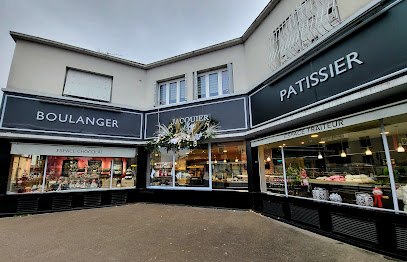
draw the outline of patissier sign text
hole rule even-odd
[[[299,95],[312,87],[315,87],[322,83],[326,81],[350,70],[356,65],[360,65],[364,63],[357,57],[359,56],[357,52],[351,52],[345,56],[338,59],[331,64],[326,67],[321,67],[318,71],[314,72],[308,76],[302,78],[286,89],[280,90],[280,101],[284,102],[292,96],[296,96]]]

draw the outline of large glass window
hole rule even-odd
[[[18,193],[41,192],[42,190],[44,169],[45,163],[45,156],[33,155],[12,155],[11,171],[8,192]]]
[[[397,188],[396,193],[398,199],[398,203],[400,210],[407,211],[407,151],[406,153],[407,145],[407,123],[406,119],[407,115],[406,114],[384,119],[385,128],[385,132],[388,144],[390,154],[392,170],[394,175],[394,179],[396,188]],[[380,174],[380,179],[382,183],[389,183],[390,177],[389,171],[386,165]]]
[[[132,187],[136,186],[136,180],[137,168],[136,170],[137,165],[136,158],[114,158],[113,160],[112,183],[112,188],[128,187]]]
[[[388,174],[385,152],[381,136],[380,122],[378,120],[326,132],[322,132],[265,145],[260,149],[264,155],[264,175],[267,182],[267,191],[284,194],[284,170],[287,180],[287,190],[289,195],[329,201],[340,202],[365,206],[393,209],[392,192]],[[285,170],[281,167],[284,160]]]
[[[265,179],[264,180],[266,187],[267,192],[275,193],[284,194],[285,190],[283,163],[281,148],[276,145],[273,148],[270,144],[266,146],[262,146],[261,149],[264,155],[263,158]]]
[[[212,189],[248,189],[248,178],[247,167],[246,148],[244,142],[231,142],[227,143],[218,143],[212,145]]]
[[[158,152],[154,152],[150,153],[150,167],[149,186],[173,186],[173,172],[174,174],[173,165],[173,151],[166,152],[168,151],[162,147]]]
[[[175,176],[176,186],[189,187],[209,187],[209,166],[208,145],[202,145],[197,148],[192,150],[186,149],[177,151],[175,155]]]
[[[183,149],[175,152],[171,151],[167,152],[165,148],[160,149],[160,151],[150,153],[150,162],[148,174],[148,182],[149,186],[154,186],[178,188],[190,188],[215,189],[223,189],[248,190],[248,176],[247,169],[246,148],[244,142],[229,142],[227,143],[207,144],[201,145],[193,149]]]
[[[12,160],[10,179],[9,181],[8,192],[13,193],[45,192],[71,190],[83,190],[106,189],[124,187],[132,187],[136,186],[137,164],[136,158],[87,157],[53,156],[27,155],[13,155]]]

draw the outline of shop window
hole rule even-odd
[[[124,187],[134,187],[136,182],[136,164],[132,164],[128,165],[127,162],[134,163],[136,159],[122,158],[98,157],[78,157],[56,156],[48,156],[48,158],[44,191],[82,190],[97,189],[103,188],[106,189]]]
[[[42,192],[43,178],[45,162],[45,156],[33,155],[13,155],[12,160],[8,192],[15,193],[23,193],[38,192]]]
[[[398,205],[400,210],[407,212],[407,152],[406,154],[407,146],[407,129],[406,114],[384,119],[385,128],[385,132],[388,144],[391,161],[392,170],[394,175],[394,179],[396,188],[396,193],[398,200]],[[383,158],[383,165],[386,166],[379,175],[380,183],[389,183],[390,176],[389,171],[387,167],[387,161]]]
[[[197,99],[210,97],[223,95],[227,94],[232,93],[232,89],[230,87],[229,75],[228,68],[219,69],[207,72],[201,73],[197,75]]]
[[[265,191],[272,193],[283,194],[285,193],[285,188],[283,166],[283,162],[281,149],[277,146],[273,148],[274,147],[268,146],[262,146],[261,149],[263,156],[264,170],[261,171],[265,173],[264,180],[262,184]]]
[[[75,151],[74,146],[52,145],[13,143],[11,151],[12,153],[12,161],[8,185],[8,193],[22,193],[62,191],[75,190],[92,190],[103,189],[136,187],[137,165],[137,158],[119,157],[115,158],[109,157],[69,156],[21,155],[20,152],[24,151],[28,151],[32,153],[46,151],[50,152]],[[134,149],[122,149],[126,152],[120,152],[125,156],[129,156],[136,152]],[[84,152],[98,152],[99,148],[91,148],[87,150],[83,147]]]
[[[113,77],[92,73],[82,71],[70,68],[68,68],[67,71],[63,93],[63,95],[89,99],[110,102],[111,96]]]
[[[173,151],[166,152],[168,151],[162,147],[158,152],[150,152],[150,167],[149,186],[173,186],[173,172],[174,174],[173,165]]]
[[[150,162],[148,174],[148,185],[154,187],[188,188],[215,189],[223,189],[248,190],[248,180],[245,142],[229,142],[220,144],[205,144],[193,149],[182,149],[175,152],[166,150],[164,147],[157,152],[150,152]]]
[[[164,82],[160,82],[158,83],[159,89],[158,96],[159,94],[159,105],[165,105],[178,103],[187,101],[186,100],[186,85],[185,78],[181,78],[183,79],[178,79]]]
[[[176,152],[174,166],[175,164],[175,186],[184,187],[209,187],[209,172],[209,162],[208,145],[202,145],[192,150],[186,149],[180,150]]]
[[[247,160],[246,155],[246,148],[244,142],[231,142],[227,143],[212,144],[212,189],[228,189],[247,190],[248,186]]]
[[[318,133],[265,145],[259,148],[264,157],[264,164],[263,179],[266,183],[268,192],[283,194],[286,189],[288,195],[352,204],[363,206],[394,209],[391,185],[387,173],[385,150],[382,141],[379,120],[325,132]],[[284,172],[286,177],[286,185],[284,185]],[[286,169],[282,168],[283,161]]]

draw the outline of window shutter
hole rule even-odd
[[[228,73],[229,81],[229,93],[234,93],[234,89],[233,72],[233,67],[232,63],[228,63],[230,64],[227,64]]]
[[[193,72],[193,82],[194,84],[193,89],[193,96],[194,100],[198,99],[198,83],[197,72],[195,72],[197,71]]]

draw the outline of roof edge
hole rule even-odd
[[[64,49],[81,53],[108,60],[135,67],[142,69],[146,69],[146,65],[144,64],[125,59],[109,55],[91,50],[55,41],[39,37],[21,33],[12,31],[9,32],[14,41],[17,42],[17,40],[23,40],[43,44]]]
[[[256,18],[242,36],[237,38],[216,44],[171,57],[147,64],[140,63],[125,59],[109,55],[83,48],[39,37],[12,31],[9,32],[14,41],[23,40],[43,44],[68,50],[78,52],[84,54],[93,56],[127,65],[146,70],[172,63],[180,61],[197,56],[220,50],[244,43],[258,27],[266,18],[281,0],[271,0],[268,4]]]

